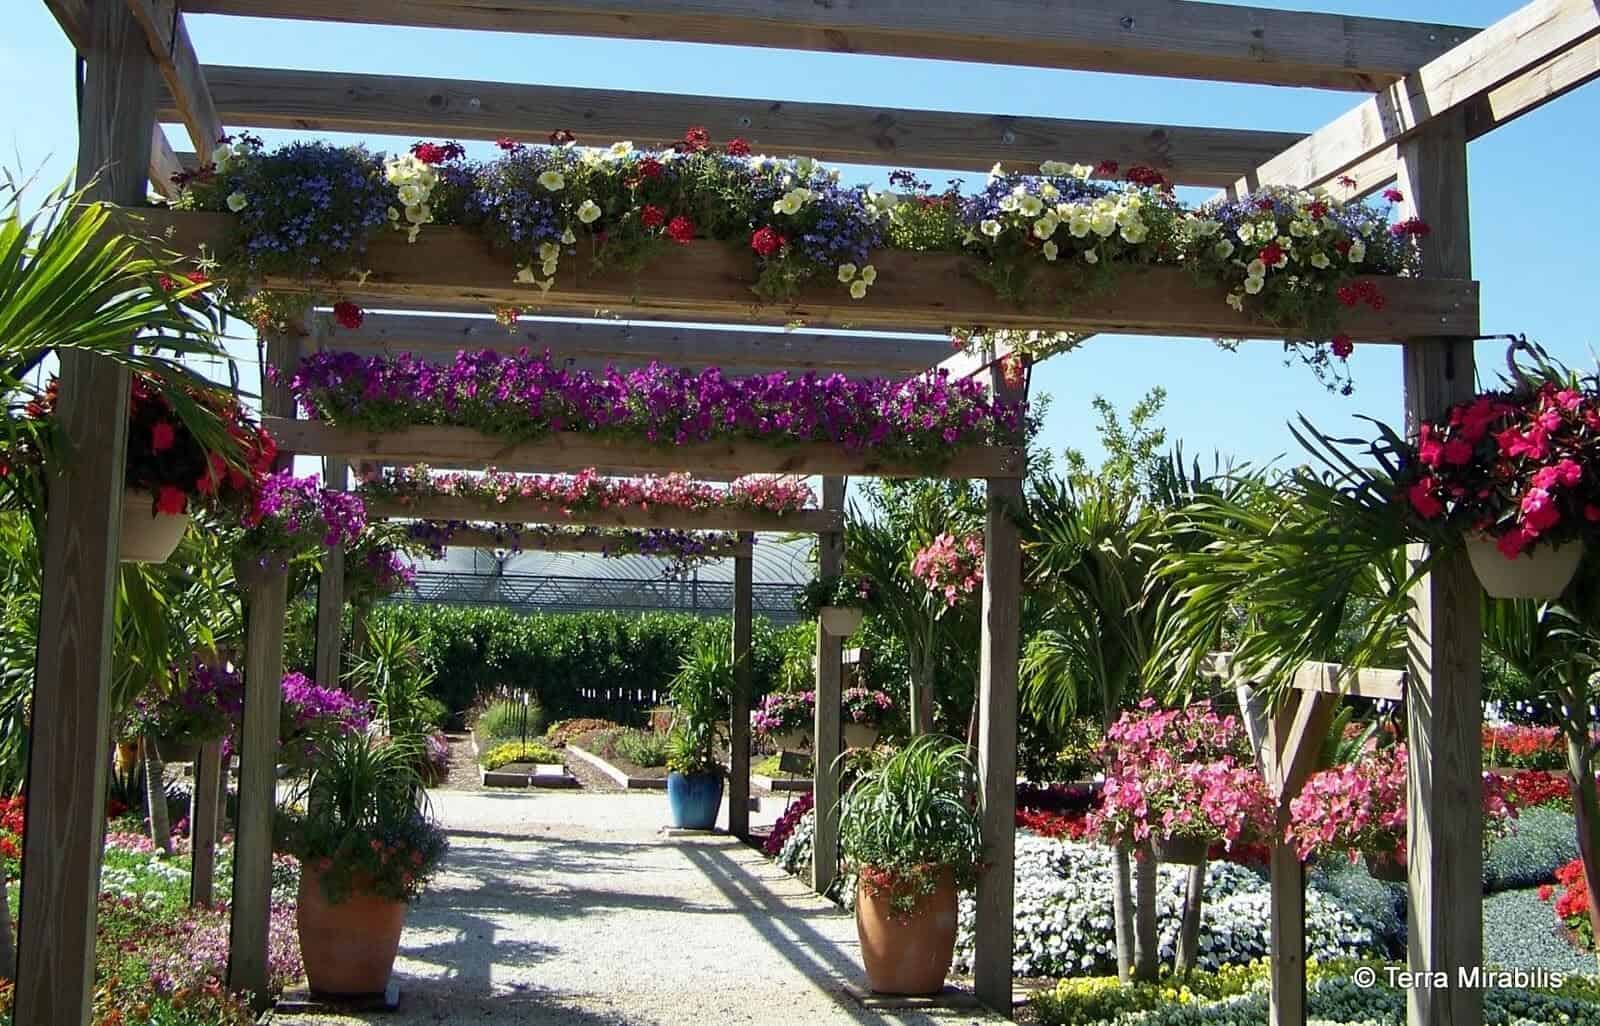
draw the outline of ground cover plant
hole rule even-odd
[[[485,751],[479,756],[479,762],[484,770],[496,770],[513,765],[562,765],[564,760],[560,753],[544,744],[536,741],[525,744],[519,741],[508,741]]]

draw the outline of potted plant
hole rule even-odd
[[[291,766],[301,767],[313,765],[318,747],[327,736],[351,736],[366,733],[371,719],[369,707],[347,692],[319,685],[301,672],[289,672],[281,680],[279,743],[281,762]]]
[[[876,744],[882,732],[882,727],[893,706],[892,700],[886,693],[879,690],[859,686],[846,689],[841,693],[843,738],[847,748],[870,748]]]
[[[244,693],[243,680],[231,665],[196,654],[188,666],[173,674],[174,689],[156,696],[142,695],[134,700],[131,728],[155,746],[163,762],[192,762],[200,744],[224,738],[242,715]]]
[[[239,516],[239,525],[233,540],[235,578],[246,588],[263,574],[283,570],[292,560],[325,546],[349,546],[359,540],[366,525],[365,505],[359,495],[322,488],[317,474],[298,479],[287,468],[265,476]]]
[[[1248,751],[1248,740],[1236,716],[1218,716],[1206,701],[1181,709],[1161,710],[1148,698],[1137,709],[1125,713],[1107,731],[1101,754],[1106,766],[1101,805],[1089,818],[1090,829],[1105,842],[1131,850],[1148,849],[1159,862],[1201,864],[1216,845],[1228,850],[1266,835],[1273,821],[1274,805]]]
[[[416,568],[410,557],[421,551],[421,546],[410,538],[410,529],[389,521],[368,525],[345,554],[344,569],[344,595],[354,607],[368,607],[385,597],[405,590],[415,584]]]
[[[1383,428],[1387,447],[1401,455],[1397,481],[1412,514],[1428,528],[1442,527],[1462,535],[1475,572],[1489,595],[1500,598],[1556,598],[1575,574],[1586,545],[1600,530],[1600,380],[1594,375],[1579,376],[1550,362],[1540,349],[1519,339],[1510,347],[1506,388],[1480,394],[1451,407],[1439,420],[1422,422],[1414,445]],[[1533,356],[1532,368],[1518,365],[1514,358],[1519,349]]]
[[[710,642],[700,644],[687,655],[670,688],[674,714],[667,742],[667,786],[671,825],[679,829],[710,830],[715,826],[723,794],[723,768],[718,756],[723,720],[727,710],[734,681],[734,667],[730,648],[724,643]]]
[[[809,747],[814,726],[815,704],[814,690],[795,692],[774,692],[764,697],[751,714],[752,730],[758,736],[772,741],[780,750],[789,751],[803,750]]]
[[[961,742],[926,734],[887,756],[871,760],[841,800],[839,838],[841,854],[858,872],[856,921],[869,988],[878,993],[921,995],[941,991],[951,963],[957,931],[958,891],[975,884],[982,853],[980,821],[976,808],[976,775]]]
[[[416,768],[416,738],[370,738],[364,734],[330,731],[318,736],[309,774],[291,795],[279,821],[281,846],[302,860],[296,921],[309,987],[314,994],[337,996],[382,994],[388,985],[409,902],[419,895],[447,848],[444,834],[430,817]]]
[[[825,630],[837,636],[847,637],[860,627],[867,602],[873,597],[873,586],[868,578],[856,576],[826,576],[816,578],[806,584],[796,599],[796,608],[803,617],[820,619]]]

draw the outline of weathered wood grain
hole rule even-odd
[[[68,456],[48,467],[49,512],[42,542],[42,574],[34,693],[30,719],[14,1021],[39,1026],[82,1026],[90,1020],[93,1003],[97,900],[105,822],[112,630],[124,487],[129,377],[122,365],[83,353],[60,353],[59,437]],[[77,44],[87,63],[81,96],[78,174],[91,199],[136,204],[146,193],[158,72],[138,26],[121,4],[57,5],[79,19]]]
[[[734,677],[730,708],[729,833],[743,839],[749,837],[749,794],[750,790],[752,673],[751,656],[753,621],[753,561],[750,551],[754,536],[749,532],[741,532],[739,540],[743,552],[735,557],[734,596],[732,615],[732,649],[734,660]]]
[[[191,797],[191,860],[190,905],[209,906],[213,903],[217,839],[220,832],[222,804],[223,759],[220,740],[201,744],[196,761],[193,790]]]
[[[848,4],[800,4],[776,0],[437,0],[187,0],[187,11],[364,23],[711,43],[1046,67],[1368,91],[1411,72],[1471,35],[1474,29],[1411,22],[1172,0],[1093,0],[1043,8],[1028,0],[992,0],[979,4],[954,0],[857,0]]]
[[[1404,697],[1406,675],[1404,671],[1375,668],[1364,668],[1349,672],[1337,664],[1322,662],[1307,662],[1296,670],[1292,685],[1297,689],[1366,698],[1399,701]]]
[[[843,530],[844,515],[837,510],[805,509],[779,514],[762,511],[728,509],[684,510],[668,506],[632,507],[569,511],[556,504],[519,498],[494,504],[459,496],[431,496],[423,498],[370,498],[365,501],[369,517],[402,518],[429,520],[483,520],[497,523],[558,524],[605,527],[656,528],[695,530],[822,533]]]
[[[572,472],[599,466],[637,473],[767,473],[813,475],[842,474],[889,477],[941,477],[956,478],[1021,476],[1022,452],[1016,447],[975,446],[950,450],[948,461],[940,467],[913,466],[884,460],[871,449],[853,453],[831,443],[796,443],[779,446],[758,442],[715,442],[663,447],[565,432],[527,443],[513,443],[466,428],[423,426],[376,433],[336,428],[321,422],[265,417],[263,423],[281,445],[296,452],[398,463],[426,462],[439,467],[476,468],[492,467],[512,471]]]
[[[169,200],[178,196],[179,190],[172,177],[184,170],[159,123],[152,127],[151,146],[151,155],[149,163],[149,181],[156,191]]]
[[[225,131],[214,106],[211,92],[176,0],[126,0],[130,10],[144,31],[151,51],[157,61],[166,85],[166,93],[161,102],[161,114],[183,123],[198,153],[208,160]]]
[[[499,534],[490,530],[475,528],[461,528],[454,531],[447,545],[453,548],[471,548],[489,550],[502,550],[516,547],[524,551],[591,553],[616,552],[616,541],[598,537],[541,535],[536,532],[517,532],[514,540],[509,533]],[[736,542],[724,544],[709,544],[706,549],[707,556],[741,558],[750,556],[751,546]]]
[[[342,679],[342,620],[345,601],[345,551],[343,545],[323,546],[321,570],[318,583],[314,657],[315,679],[326,687],[339,687]],[[340,491],[348,491],[348,463],[342,459],[329,457],[322,460],[325,486]]]
[[[820,619],[816,623],[816,660],[813,744],[813,788],[815,820],[811,885],[817,893],[825,895],[838,873],[838,806],[841,784],[837,762],[841,749],[842,653],[844,639],[825,630]],[[818,574],[824,578],[841,574],[844,563],[844,533],[840,531],[820,535]],[[843,511],[847,480],[844,476],[828,476],[823,479],[822,505],[825,509]]]
[[[385,296],[480,300],[487,305],[537,305],[538,312],[592,314],[595,309],[630,309],[681,321],[829,325],[945,328],[952,325],[1205,337],[1276,337],[1276,330],[1229,308],[1225,288],[1198,288],[1186,270],[1170,267],[1128,268],[1108,294],[1075,298],[1068,309],[1050,302],[1019,310],[974,276],[971,261],[961,254],[886,251],[873,256],[879,276],[867,300],[851,301],[837,282],[813,283],[792,307],[756,306],[750,288],[754,269],[744,253],[715,242],[693,242],[646,269],[637,279],[618,272],[596,275],[581,269],[585,260],[573,260],[541,303],[539,289],[516,283],[513,262],[464,228],[424,229],[422,241],[409,245],[402,233],[384,232],[371,244],[367,261],[373,272],[362,286],[349,282],[348,293],[377,307]],[[1361,306],[1347,311],[1340,328],[1357,341],[1388,341],[1421,335],[1479,335],[1477,283],[1466,280],[1375,278],[1387,302],[1380,312]],[[145,226],[163,233],[180,252],[198,253],[203,243],[214,253],[231,245],[232,216],[147,210],[139,212]],[[1042,267],[1037,276],[1041,296],[1060,285],[1066,272]],[[270,280],[268,286],[288,290],[305,288],[303,282]]]

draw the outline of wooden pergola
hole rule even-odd
[[[562,126],[643,142],[668,141],[692,123],[771,151],[946,171],[1110,158],[1157,167],[1178,184],[1223,187],[1235,196],[1273,185],[1311,187],[1349,176],[1364,195],[1398,180],[1408,209],[1430,223],[1421,278],[1385,279],[1386,308],[1354,314],[1343,328],[1355,339],[1402,344],[1408,425],[1473,392],[1473,339],[1480,331],[1469,249],[1466,143],[1600,74],[1600,14],[1593,0],[1537,0],[1485,29],[1164,0],[1041,5],[1035,0],[862,0],[831,5],[735,0],[44,0],[82,57],[79,170],[98,198],[132,206],[144,202],[147,179],[166,192],[180,163],[158,123],[180,123],[203,156],[231,125],[484,138],[539,135]],[[1348,113],[1303,138],[1281,133],[651,94],[202,65],[184,23],[188,13],[667,40],[914,57],[1349,90],[1360,98]],[[110,637],[126,432],[127,371],[77,353],[62,353],[59,412],[77,459],[52,471],[30,764],[15,1019],[40,1026],[82,1026],[89,1021],[105,778]],[[1113,294],[1082,298],[1068,315],[1015,309],[963,275],[955,254],[875,253],[881,276],[870,302],[841,307],[836,290],[807,291],[793,308],[751,311],[744,266],[715,244],[697,243],[639,278],[569,273],[543,298],[542,314],[630,308],[663,325],[646,332],[601,321],[572,331],[542,327],[548,341],[600,337],[640,359],[837,369],[857,374],[913,359],[901,343],[743,330],[751,322],[944,331],[949,325],[1208,337],[1275,335],[1170,268],[1128,271]],[[1408,679],[1410,968],[1452,974],[1482,960],[1478,802],[1480,697],[1478,587],[1463,555],[1443,562],[1416,589]],[[978,887],[976,993],[991,1008],[1010,1009],[1020,552],[1012,511],[1021,499],[1024,456],[1016,445],[958,450],[944,473],[988,482],[978,751],[988,871]],[[518,469],[823,474],[825,511],[842,511],[846,475],[922,475],[920,470],[812,443],[773,449],[748,443],[647,450],[564,436],[517,446],[445,427],[377,435],[297,421],[283,386],[265,386],[265,420],[289,454]],[[281,575],[252,586],[234,895],[233,984],[258,988],[264,983],[273,762],[285,590]],[[504,261],[459,229],[429,229],[416,247],[386,235],[369,248],[373,273],[352,295],[375,308],[443,311],[527,302]],[[817,766],[829,766],[837,739],[841,639],[818,630]],[[1411,1026],[1478,1026],[1481,992],[1449,987],[1409,993]],[[815,886],[825,888],[835,874],[837,779],[818,776]],[[215,242],[228,225],[219,215],[150,213],[179,249]],[[398,316],[374,324],[372,341],[420,348],[435,326]],[[1015,397],[989,353],[947,357],[946,368],[987,377],[996,395]],[[819,530],[824,573],[841,567],[843,534]],[[270,338],[269,361],[292,367],[302,338]],[[1275,995],[1274,1023],[1303,1022],[1303,1007]],[[437,344],[478,343],[486,328],[472,327]],[[729,325],[705,337],[672,321]]]

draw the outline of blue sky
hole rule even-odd
[[[194,15],[189,25],[204,62],[922,108],[1298,131],[1311,131],[1358,102],[1356,94],[871,57],[657,43],[310,24]],[[1470,158],[1474,276],[1482,281],[1484,332],[1525,332],[1571,364],[1588,364],[1597,338],[1595,304],[1600,288],[1593,243],[1600,224],[1591,176],[1600,160],[1600,86],[1590,85],[1472,144]],[[1279,344],[1259,341],[1230,354],[1203,340],[1163,340],[1104,336],[1039,367],[1034,387],[1055,397],[1042,442],[1054,451],[1070,445],[1094,451],[1090,398],[1100,393],[1124,409],[1154,384],[1170,392],[1166,423],[1190,453],[1224,452],[1257,463],[1294,450],[1285,425],[1300,412],[1331,432],[1358,432],[1357,413],[1399,422],[1401,411],[1399,350],[1389,346],[1361,346],[1351,361],[1358,391],[1349,399],[1327,395],[1302,366],[1286,366]],[[71,49],[39,0],[16,0],[0,47],[0,164],[56,182],[68,176],[76,146]],[[1486,26],[1516,8],[1514,0],[1435,0],[1405,4],[1327,0],[1274,6]],[[1497,343],[1479,345],[1480,376],[1490,383],[1504,351]],[[887,169],[847,170],[857,180],[882,180]],[[370,138],[373,147],[393,149],[415,140]],[[168,129],[177,149],[192,148],[180,130]]]

